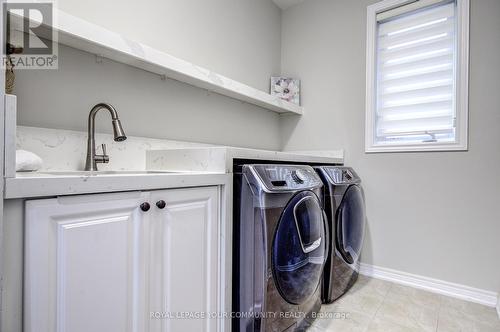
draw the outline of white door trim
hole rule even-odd
[[[382,267],[361,263],[360,268],[360,274],[367,276],[392,282],[448,296],[492,307],[496,306],[500,318],[500,305],[497,300],[498,294],[494,292],[471,287],[464,285],[449,282],[437,279],[417,275],[404,272]]]

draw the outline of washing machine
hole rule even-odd
[[[362,248],[365,231],[366,220],[364,196],[361,185],[361,179],[351,167],[322,166],[315,168],[324,183],[324,192],[323,197],[325,205],[325,209],[329,222],[328,226],[330,242],[323,278],[322,291],[322,303],[331,303],[347,292],[356,281],[359,273],[359,259]]]
[[[301,330],[310,323],[314,313],[319,311],[321,304],[321,283],[328,245],[326,216],[322,207],[321,197],[323,183],[311,166],[257,164],[235,167],[234,183],[233,248],[233,296],[232,331],[266,331],[273,332]]]

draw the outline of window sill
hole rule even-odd
[[[399,153],[404,152],[429,152],[464,151],[468,151],[468,147],[467,144],[451,143],[447,144],[430,144],[408,145],[379,145],[369,146],[365,147],[365,153],[388,153],[395,152]]]

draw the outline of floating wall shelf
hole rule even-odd
[[[84,20],[56,9],[56,19],[53,27],[57,32],[58,43],[65,45],[154,73],[207,90],[279,113],[291,113],[300,115],[304,112],[302,107],[292,103],[281,100],[276,97],[247,85],[220,75],[212,71],[129,39],[121,35]],[[52,39],[50,32],[47,28],[45,38]]]

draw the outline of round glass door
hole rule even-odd
[[[364,236],[366,219],[365,212],[365,206],[362,191],[357,185],[352,185],[347,190],[337,211],[336,236],[337,234],[337,249],[347,263],[352,264],[358,261],[361,252]]]
[[[281,216],[274,238],[272,252],[272,268],[277,287],[282,297],[288,302],[294,304],[302,304],[315,292],[319,284],[326,256],[325,225],[324,215],[317,197],[313,192],[303,191],[294,196],[288,204]]]

